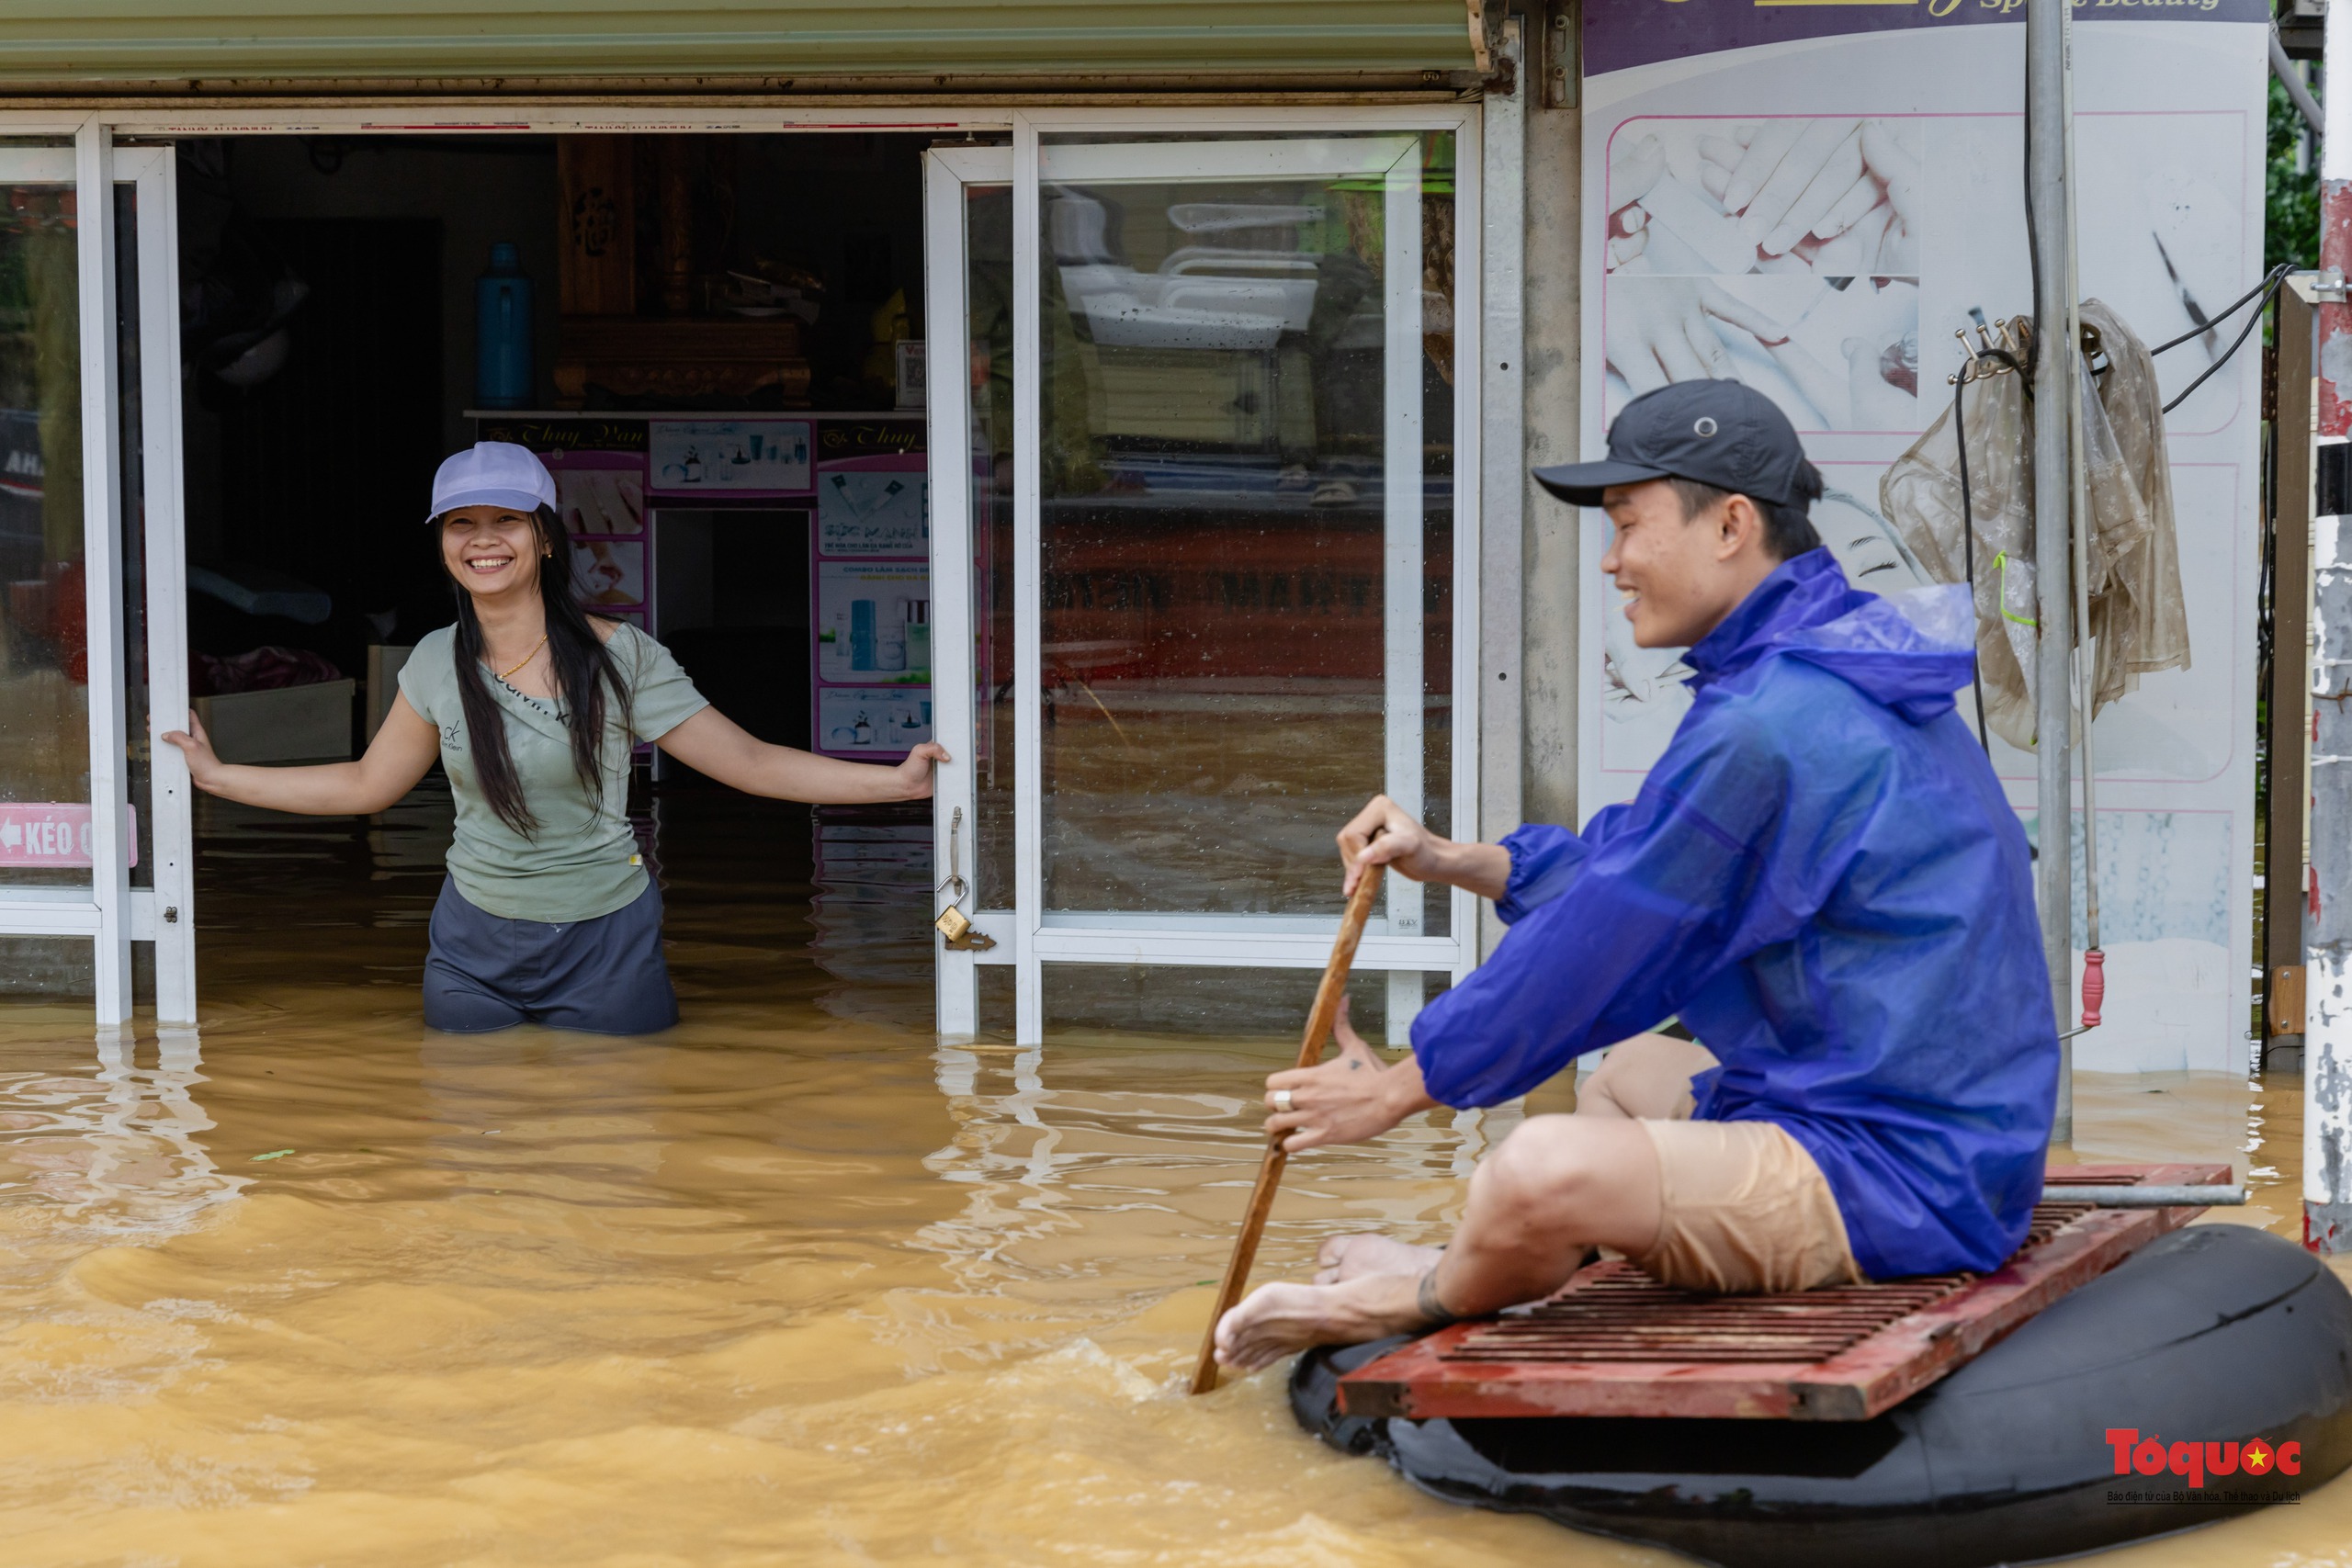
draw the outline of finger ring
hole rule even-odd
[[[1293,1095],[1291,1090],[1285,1089],[1274,1090],[1272,1097],[1274,1109],[1279,1111],[1287,1112],[1293,1109]]]

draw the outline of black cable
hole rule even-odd
[[[2039,265],[2040,246],[2034,210],[2033,150],[2031,98],[2032,50],[2030,43],[2026,49],[2025,110],[2021,118],[2023,131],[2023,173],[2024,213],[2032,296],[2033,321],[2038,329],[2042,320],[2041,282]]]
[[[1963,522],[1964,571],[1970,595],[1972,634],[1977,626],[1979,615],[1975,589],[1973,509],[1970,497],[1962,403],[1967,380],[1964,373],[1955,383],[1953,419],[1958,457],[1959,484]],[[1972,683],[1979,738],[1988,760],[1990,756],[1989,735],[1984,716],[1981,677],[1974,645],[1978,638],[1972,635]]]
[[[2151,355],[2159,355],[2211,331],[2256,298],[2275,288],[2279,279],[2292,268],[2292,263],[2281,263],[2268,273],[2254,288],[2217,316],[2167,342],[2149,350]]]
[[[2175,398],[2162,406],[2162,412],[2168,415],[2229,360],[2263,320],[2263,309],[2258,307],[2249,314],[2247,322],[2229,346]],[[2275,290],[2287,270],[2283,265],[2272,273],[2260,291]]]
[[[1996,348],[1984,351],[1978,357],[1991,359],[2007,367],[2019,376],[2024,395],[2030,402],[2032,397],[2032,349],[2029,347],[2025,360],[2021,362],[2017,356],[2003,349]]]
[[[2275,485],[2278,451],[2275,429],[2271,422],[2264,422],[2259,431],[2260,457],[2258,478],[2262,492],[2262,558],[2258,578],[2256,626],[2256,690],[2266,701],[2269,689],[2269,671],[2275,653],[2277,497]]]

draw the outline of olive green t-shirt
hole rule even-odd
[[[592,919],[623,908],[639,896],[649,881],[626,816],[629,754],[634,739],[655,740],[708,705],[667,650],[637,627],[623,622],[605,646],[630,699],[624,714],[608,695],[600,764],[603,797],[593,800],[573,769],[563,704],[523,696],[483,669],[484,683],[502,716],[515,775],[537,827],[526,837],[498,818],[481,791],[472,759],[457,678],[454,627],[442,627],[421,639],[399,673],[398,685],[413,709],[439,729],[441,759],[456,796],[455,837],[446,863],[458,890],[471,905],[500,918],[560,924]]]

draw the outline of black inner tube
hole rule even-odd
[[[1343,1417],[1335,1410],[1338,1376],[1405,1340],[1310,1352],[1292,1372],[1291,1406],[1301,1424],[1334,1449],[1383,1459],[1425,1493],[1477,1507],[1537,1514],[1583,1530],[1647,1542],[1731,1568],[1979,1568],[2093,1551],[2300,1498],[2352,1465],[2352,1292],[2301,1246],[2247,1225],[2211,1224],[2176,1231],[2054,1303],[1984,1354],[1883,1415],[1864,1422],[1666,1418],[1387,1419]],[[2294,1452],[2294,1469],[2249,1473],[2233,1454],[2199,1481],[2171,1469],[2173,1444],[2242,1448],[2255,1438]],[[2115,1442],[2124,1430],[2165,1450],[2165,1464],[2118,1472]]]

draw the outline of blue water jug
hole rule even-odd
[[[518,248],[510,242],[492,245],[489,268],[477,280],[477,368],[475,400],[483,408],[522,408],[530,404],[534,385],[534,320],[532,279],[521,270]]]

